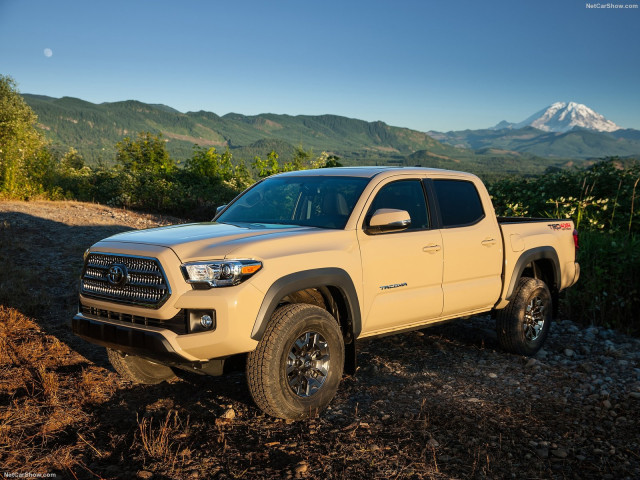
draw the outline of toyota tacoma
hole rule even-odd
[[[279,418],[298,419],[313,415],[327,406],[337,391],[343,373],[356,373],[356,340],[428,327],[439,322],[489,312],[495,314],[498,343],[508,352],[532,356],[542,347],[557,309],[559,292],[577,282],[580,270],[576,259],[577,237],[572,221],[565,219],[496,217],[487,189],[478,177],[467,173],[423,168],[354,167],[287,172],[262,179],[219,210],[212,221],[120,233],[97,243],[86,251],[80,286],[79,311],[72,321],[73,331],[82,338],[105,347],[114,369],[131,382],[153,384],[174,378],[177,368],[219,376],[230,358],[245,357],[248,386],[255,403],[265,412]]]

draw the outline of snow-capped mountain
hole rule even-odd
[[[600,132],[611,132],[622,129],[613,122],[584,105],[573,102],[557,102],[538,112],[521,122],[517,123],[509,123],[504,120],[491,129],[496,130],[508,128],[513,129],[519,129],[524,127],[531,126],[546,132],[567,132],[577,127]]]

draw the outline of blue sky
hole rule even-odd
[[[578,0],[437,1],[373,0],[364,1],[300,0],[223,1],[187,0],[179,1],[141,0],[80,1],[0,0],[0,73],[14,77],[22,93],[77,97],[96,103],[134,99],[150,103],[162,103],[183,111],[207,110],[217,113],[335,114],[426,131],[489,127],[504,119],[517,122],[558,100],[582,102],[621,126],[640,129],[640,9],[590,9]],[[614,0],[627,5],[640,0]]]

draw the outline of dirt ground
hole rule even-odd
[[[451,479],[455,478],[576,479],[640,479],[640,341],[612,331],[561,321],[554,324],[545,348],[533,359],[507,354],[498,348],[492,318],[483,316],[405,334],[358,342],[358,374],[345,377],[329,409],[311,420],[290,423],[264,416],[252,402],[241,371],[217,378],[183,375],[176,381],[155,386],[137,386],[121,381],[109,366],[104,350],[72,336],[68,325],[77,308],[77,289],[83,250],[99,239],[132,228],[146,228],[180,222],[174,218],[145,215],[99,205],[71,202],[0,202],[0,469],[0,475],[25,473],[56,474],[57,478],[225,479],[244,478]]]

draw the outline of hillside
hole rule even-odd
[[[284,159],[290,158],[296,146],[311,149],[317,154],[324,151],[340,156],[342,164],[416,165],[467,170],[480,174],[500,172],[519,173],[542,173],[548,166],[563,167],[571,161],[571,157],[550,160],[500,147],[486,149],[487,145],[472,146],[467,142],[459,142],[463,148],[438,141],[428,134],[410,129],[390,126],[382,122],[370,122],[333,115],[299,116],[268,114],[249,116],[233,113],[222,116],[204,111],[183,113],[164,105],[152,105],[132,100],[120,102],[95,104],[71,97],[56,98],[27,94],[23,97],[38,115],[40,128],[59,150],[75,147],[91,165],[100,162],[110,163],[114,161],[116,143],[126,136],[133,136],[142,130],[164,135],[169,152],[176,159],[190,158],[194,144],[207,147],[230,148],[236,159],[252,160],[255,155],[264,156],[274,148]]]
[[[409,154],[417,150],[427,149],[440,153],[452,152],[451,147],[441,144],[424,133],[388,125],[382,122],[370,122],[333,115],[308,116],[304,115],[297,116],[268,114],[249,116],[233,113],[222,116],[206,111],[182,113],[163,105],[151,105],[132,100],[120,102],[95,104],[71,97],[55,98],[25,94],[24,98],[38,115],[40,125],[51,140],[60,145],[74,145],[90,160],[102,159],[108,160],[114,144],[125,136],[142,131],[161,133],[166,137],[170,151],[178,157],[188,157],[193,145],[239,148],[247,147],[264,140],[276,140],[293,146],[299,145],[321,151],[326,150],[346,157],[353,153],[363,154],[367,152],[375,156],[394,154]]]

